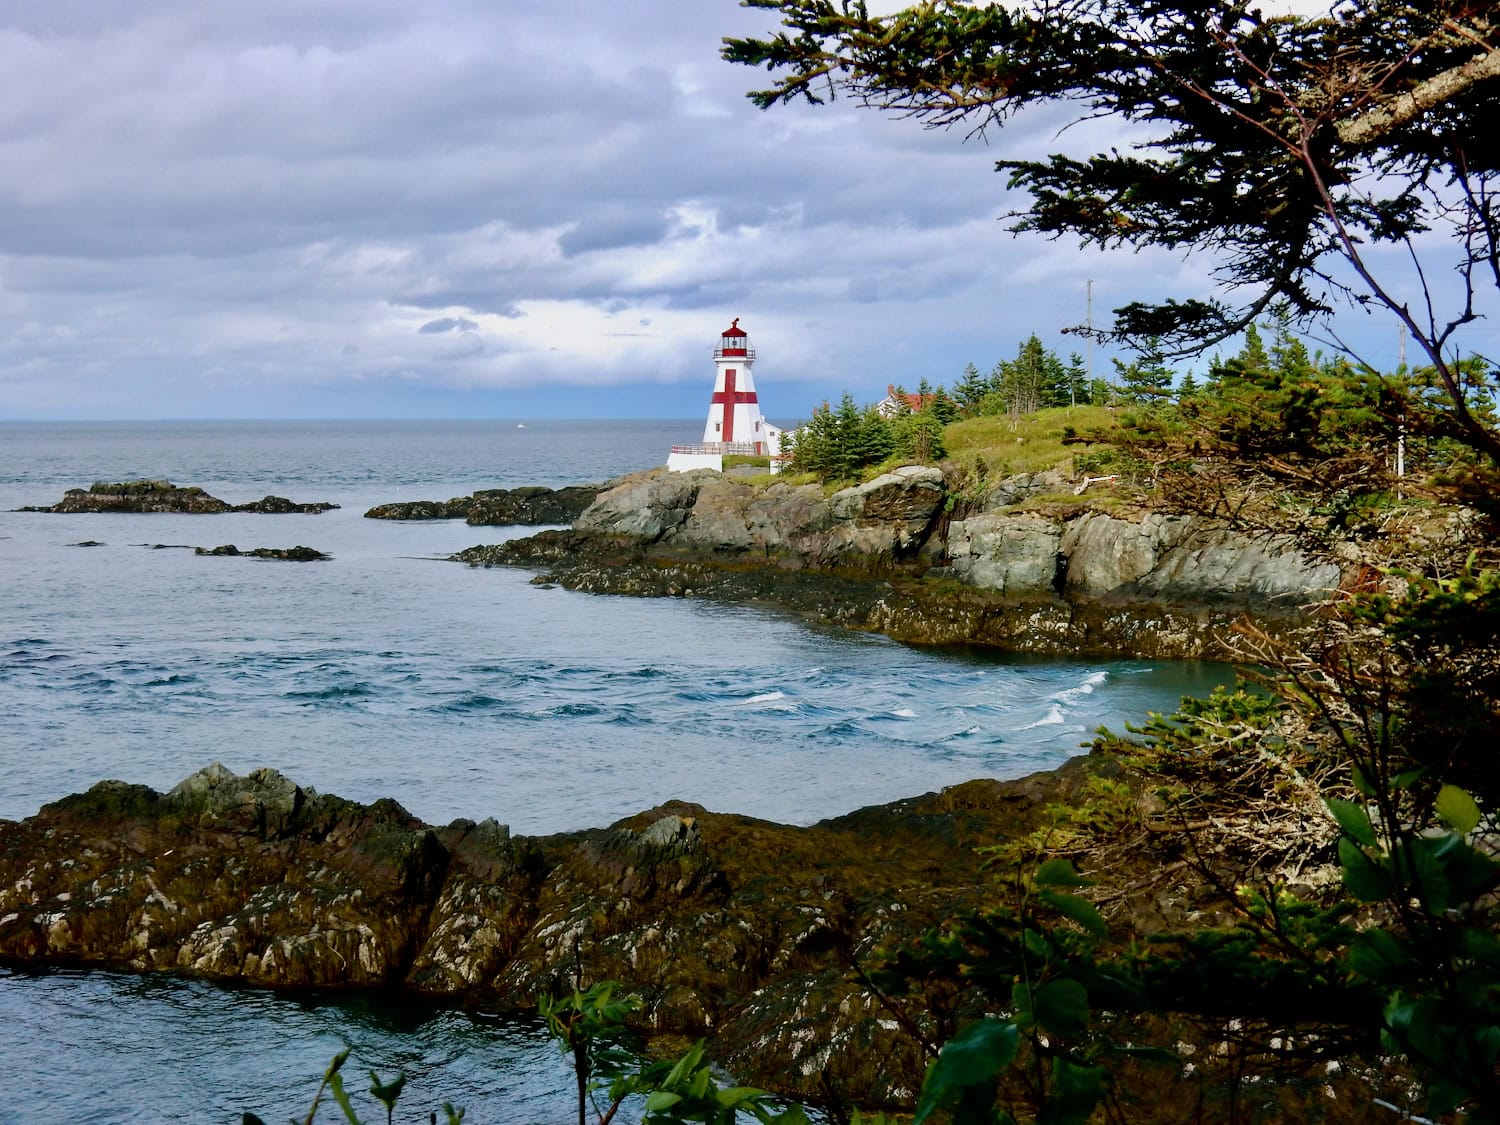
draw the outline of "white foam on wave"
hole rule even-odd
[[[1096,687],[1106,682],[1110,676],[1108,671],[1102,670],[1089,674],[1082,683],[1055,693],[1047,698],[1054,700],[1066,700],[1093,693]]]
[[[1017,728],[1018,732],[1048,725],[1059,725],[1065,722],[1062,708],[1060,704],[1054,703],[1045,716],[1033,722]]]
[[[894,716],[902,718],[916,718],[916,712],[908,707],[903,707],[889,712]]]
[[[772,702],[785,698],[785,693],[779,690],[769,692],[753,696],[741,701],[742,706]]]

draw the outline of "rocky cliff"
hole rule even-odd
[[[760,487],[710,472],[637,474],[601,494],[570,530],[471,549],[454,557],[475,565],[516,564],[544,568],[543,580],[594,592],[670,595],[701,594],[777,600],[831,622],[880,631],[918,643],[978,643],[1049,653],[1122,653],[1154,657],[1233,658],[1228,628],[1246,614],[1275,631],[1291,632],[1306,624],[1311,606],[1326,599],[1342,579],[1338,565],[1309,559],[1284,538],[1250,536],[1201,517],[1177,516],[1077,499],[1063,473],[1035,474],[1005,482],[977,503],[956,496],[940,469],[911,466],[830,495],[817,485]]]
[[[57,802],[24,822],[0,822],[0,962],[15,965],[83,965],[173,971],[260,986],[397,988],[502,1007],[531,1008],[540,989],[617,978],[646,999],[645,1028],[713,1037],[719,1057],[741,1078],[802,1096],[838,1095],[865,1103],[910,1101],[923,1069],[917,1049],[848,969],[984,897],[977,848],[1037,827],[1045,802],[1069,798],[1103,762],[1079,759],[1055,773],[1005,783],[979,781],[799,829],[673,802],[601,830],[538,838],[516,837],[494,821],[429,827],[389,800],[365,806],[303,788],[270,769],[239,777],[215,764],[165,793],[112,781]]]

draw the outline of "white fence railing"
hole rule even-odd
[[[715,454],[756,456],[757,452],[756,444],[744,442],[720,442],[718,443],[702,443],[672,446],[671,452],[680,454],[707,455]]]

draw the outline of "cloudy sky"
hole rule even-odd
[[[755,374],[768,415],[789,420],[847,389],[867,402],[891,382],[952,381],[969,360],[987,369],[1033,331],[1061,352],[1084,347],[1060,329],[1082,322],[1091,278],[1096,319],[1129,300],[1204,290],[1211,263],[1162,253],[1108,256],[1006,231],[1002,218],[1013,206],[992,167],[1001,147],[842,106],[756,110],[743,95],[764,76],[719,60],[720,37],[765,32],[775,17],[722,0],[423,0],[233,0],[52,0],[0,8],[0,418],[693,417],[705,409],[715,337],[737,315],[761,353]],[[1037,118],[1005,132],[1006,153],[1055,150],[1058,121]],[[1351,313],[1343,329],[1376,356],[1395,359],[1396,330]]]

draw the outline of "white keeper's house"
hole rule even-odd
[[[761,411],[752,372],[756,354],[737,317],[722,334],[714,353],[715,379],[702,441],[696,444],[673,446],[666,466],[671,472],[708,468],[722,471],[723,456],[733,454],[771,457],[772,472],[779,468],[782,431],[766,421]]]

